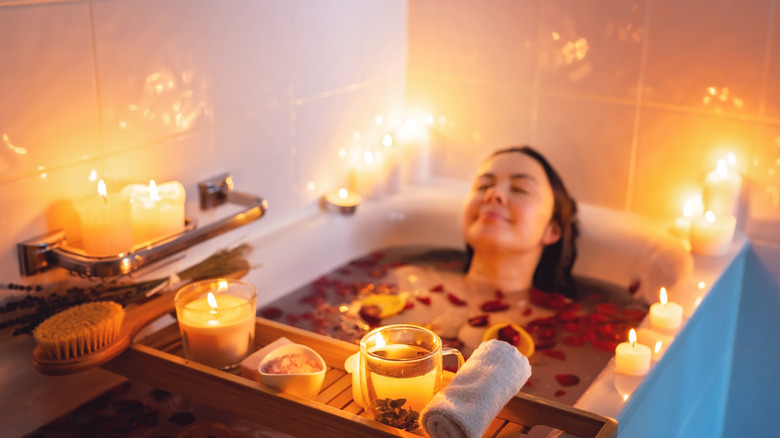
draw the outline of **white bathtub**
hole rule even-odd
[[[438,181],[425,187],[407,188],[399,194],[360,205],[355,215],[343,216],[312,208],[282,226],[272,226],[259,222],[234,231],[191,249],[182,264],[195,263],[215,250],[246,240],[256,247],[251,261],[257,266],[244,279],[258,287],[258,306],[262,306],[306,284],[351,260],[374,251],[396,246],[419,245],[462,249],[464,244],[460,232],[460,214],[467,190],[466,183]],[[581,238],[574,273],[624,286],[639,280],[641,294],[650,302],[656,301],[659,286],[670,288],[670,298],[682,303],[690,315],[696,297],[700,297],[707,289],[689,294],[693,260],[680,241],[669,233],[667,224],[616,211],[580,204]],[[16,339],[3,344],[4,356],[0,361],[5,396],[0,401],[3,412],[0,419],[11,435],[23,434],[73,408],[120,381],[102,369],[67,377],[37,376],[29,362],[32,345],[31,339]],[[608,378],[600,375],[577,406],[616,418],[622,405]],[[727,262],[710,266],[703,274],[708,282],[714,281]]]

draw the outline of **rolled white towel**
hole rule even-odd
[[[455,438],[459,437],[480,438],[504,406],[522,387],[531,375],[531,369],[528,359],[509,343],[497,340],[491,340],[482,343],[456,374],[448,386],[433,398],[421,413],[421,424],[424,431],[432,438]]]

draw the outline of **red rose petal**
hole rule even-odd
[[[520,343],[520,333],[511,326],[512,325],[507,324],[498,331],[498,340],[504,341],[509,343],[514,346],[518,346]]]
[[[581,336],[577,336],[576,335],[572,336],[568,336],[560,340],[566,345],[567,345],[575,347],[581,347],[585,345],[585,341]]]
[[[569,322],[577,320],[579,317],[570,310],[566,310],[568,311],[564,311],[556,313],[556,317],[559,321],[564,322]]]
[[[284,312],[280,309],[276,307],[271,307],[263,310],[261,313],[262,316],[267,319],[276,319],[280,317],[283,313]]]
[[[563,386],[572,386],[578,384],[580,381],[579,377],[573,374],[557,374],[555,377],[559,384]]]
[[[551,317],[547,318],[538,318],[533,320],[528,323],[528,325],[532,327],[536,326],[541,327],[551,327],[556,325],[556,321],[554,317]]]
[[[444,287],[442,284],[438,284],[430,288],[430,291],[433,292],[442,292],[444,291]]]
[[[477,315],[479,316],[472,317],[468,319],[468,322],[470,326],[475,327],[483,327],[488,325],[490,319],[489,315]]]
[[[351,275],[352,271],[349,269],[347,268],[343,268],[339,270],[339,273],[343,275]]]
[[[607,318],[605,315],[598,313],[593,313],[586,316],[587,321],[592,324],[602,324],[607,322]]]
[[[538,331],[536,334],[537,338],[541,340],[548,340],[553,338],[557,332],[555,329],[545,329]]]
[[[640,288],[641,284],[641,282],[639,279],[635,279],[629,284],[628,288],[628,292],[632,295],[636,293]]]
[[[404,310],[408,310],[414,308],[414,302],[408,300],[404,307]]]
[[[556,397],[560,397],[564,395],[566,395],[566,391],[560,389],[556,391],[554,395]]]
[[[496,298],[496,299],[500,301],[501,300],[505,297],[505,295],[502,291],[497,289],[495,292]]]
[[[602,303],[597,305],[596,304],[596,308],[599,313],[606,315],[616,315],[619,311],[616,305],[612,303]]]
[[[574,333],[578,333],[582,331],[584,326],[580,323],[567,323],[563,325],[564,330],[570,332]]]
[[[426,306],[430,306],[431,304],[431,297],[425,296],[421,297],[416,297],[416,300],[426,305]]]
[[[563,351],[557,350],[547,349],[549,350],[544,350],[540,351],[540,353],[549,357],[561,360],[565,360],[566,359],[566,355]]]
[[[299,320],[298,316],[288,313],[285,318],[288,324],[292,325],[298,322]]]
[[[508,303],[498,300],[491,300],[485,302],[481,304],[480,309],[486,312],[496,312],[505,310],[510,307]]]
[[[457,306],[464,306],[468,303],[464,301],[454,294],[450,292],[447,296],[449,301],[454,305]]]
[[[524,385],[524,386],[531,387],[533,386],[533,382],[529,379],[530,380],[527,380],[525,384]]]
[[[526,308],[522,313],[523,316],[530,316],[532,313],[532,309],[529,307],[530,308]]]

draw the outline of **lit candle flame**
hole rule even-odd
[[[630,345],[631,343],[632,348],[635,348],[637,340],[637,336],[636,331],[632,328],[629,333],[629,337],[628,337]]]
[[[363,156],[363,160],[366,165],[372,165],[374,162],[374,155],[372,151],[368,150],[364,152]]]
[[[149,191],[151,200],[156,201],[161,200],[156,184],[154,180],[150,180],[149,187]]]
[[[348,193],[347,189],[343,188],[342,188],[338,190],[338,195],[340,199],[347,199],[348,195]]]
[[[656,354],[660,352],[661,349],[663,344],[660,340],[656,342],[654,349],[654,351]]]
[[[704,289],[706,287],[706,283],[703,281],[699,281],[697,285],[698,289]]]
[[[217,313],[218,307],[216,299],[213,293],[212,292],[208,292],[207,296],[207,300],[208,304],[210,307],[210,313],[214,314]]]
[[[101,178],[98,183],[98,193],[101,198],[102,198],[104,203],[107,203],[107,191],[105,183]]]
[[[683,209],[683,216],[687,218],[691,218],[693,214],[694,204],[693,205],[694,200],[689,200],[685,202]]]
[[[667,291],[666,291],[665,287],[661,287],[660,292],[660,301],[662,305],[666,305],[666,304],[668,301]]]
[[[710,210],[707,210],[705,213],[705,219],[708,223],[713,224],[715,221],[715,217],[714,213]]]
[[[735,167],[736,165],[736,157],[734,153],[732,152],[728,152],[727,157],[727,162],[730,167]]]
[[[717,163],[716,171],[719,176],[724,177],[728,174],[728,168],[725,160],[721,159],[719,159]]]
[[[391,135],[389,134],[385,134],[387,135],[384,135],[382,140],[382,144],[387,147],[391,147],[393,144],[393,139]]]

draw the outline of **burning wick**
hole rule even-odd
[[[98,183],[98,193],[99,195],[102,199],[105,206],[107,203],[107,191],[105,183],[101,178]]]

